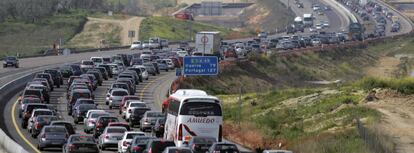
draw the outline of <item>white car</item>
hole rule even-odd
[[[183,57],[188,56],[188,55],[187,51],[178,51],[175,53],[177,53],[179,57]]]
[[[91,60],[82,60],[80,66],[80,68],[94,68],[95,65],[93,61]]]
[[[328,21],[320,21],[320,23],[322,26],[323,27],[329,27],[330,26]]]
[[[140,65],[134,65],[134,68],[140,68],[142,73],[141,74],[143,79],[148,80],[149,76],[147,71],[145,67],[146,66]]]
[[[165,60],[167,63],[167,65],[169,69],[174,69],[174,65],[172,60],[170,59],[162,59]]]
[[[316,30],[322,30],[322,28],[323,28],[321,24],[316,24],[315,26]]]
[[[99,65],[104,64],[104,61],[102,57],[91,57],[90,60],[93,61],[95,67],[97,67]]]
[[[146,109],[147,105],[143,102],[138,100],[128,100],[127,102],[126,100],[125,106],[127,106],[123,113],[123,117],[124,115],[127,122],[128,122],[131,115],[132,109],[137,108],[145,107]]]
[[[136,41],[132,43],[130,48],[131,50],[138,49],[143,49],[143,47],[141,41]]]
[[[132,139],[137,136],[145,136],[145,133],[144,132],[132,131],[129,131],[125,132],[121,140],[119,141],[118,142],[118,153],[123,153],[127,152],[127,149],[131,143]]]
[[[112,74],[116,76],[122,72],[122,71],[118,66],[117,64],[108,64],[110,67],[111,72],[112,70]]]
[[[148,41],[144,41],[142,44],[142,48],[145,49],[146,48],[150,48],[150,43]]]
[[[317,46],[321,45],[321,40],[318,38],[313,39],[311,40],[312,46]]]

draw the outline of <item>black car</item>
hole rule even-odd
[[[48,69],[43,71],[45,72],[43,73],[49,73],[51,76],[54,83],[54,85],[56,85],[59,89],[61,84],[62,86],[63,84],[63,77],[60,71],[56,69]]]
[[[77,124],[81,121],[83,121],[84,117],[86,116],[86,112],[89,110],[93,109],[97,109],[96,105],[94,104],[81,104],[79,105],[74,107],[74,109],[72,115],[74,119],[74,123]]]
[[[81,70],[80,66],[81,65],[73,64],[69,66],[72,68],[73,71],[73,75],[75,76],[78,76],[82,74],[82,70]]]
[[[135,136],[131,142],[132,143],[128,146],[127,151],[129,153],[143,153],[143,152],[146,148],[147,143],[151,140],[157,138],[146,136]]]
[[[63,78],[68,78],[73,75],[74,75],[74,71],[72,67],[68,65],[63,65],[65,66],[61,66],[59,69],[61,73]]]
[[[6,57],[4,60],[3,64],[3,68],[9,67],[10,66],[14,67],[19,68],[19,62],[18,58],[13,56],[8,56],[10,57]]]
[[[108,125],[111,122],[119,122],[118,118],[117,117],[109,116],[101,116],[97,118],[95,127],[93,131],[95,139],[96,138],[97,138],[101,135],[104,130]]]
[[[98,68],[94,68],[100,71],[104,79],[104,80],[108,80],[109,76],[108,72],[107,72],[106,68],[102,67],[96,67]]]
[[[94,138],[92,135],[80,134],[74,134],[76,135],[71,135],[63,146],[63,148],[62,152],[65,153],[75,153],[73,152],[82,153],[98,153],[99,151]]]
[[[175,145],[174,141],[170,141],[161,139],[153,139],[149,141],[146,147],[146,151],[145,149],[144,153],[149,153],[149,150],[151,150],[151,153],[161,153],[163,152],[165,148],[170,147],[174,147]]]
[[[72,124],[66,121],[53,121],[49,124],[52,126],[64,126],[66,129],[69,135],[72,135],[76,133],[75,128]]]
[[[140,125],[140,121],[143,116],[145,113],[146,112],[150,110],[150,108],[147,108],[139,107],[137,108],[133,108],[131,112],[130,118],[129,119],[129,123],[130,127],[134,127],[136,125]]]
[[[211,137],[194,136],[193,138],[192,136],[188,143],[188,146],[191,146],[192,151],[195,153],[206,153],[212,145],[213,143],[217,142],[215,138]]]
[[[152,134],[156,136],[155,137],[159,138],[162,137],[163,137],[164,133],[165,121],[167,120],[164,118],[159,118],[161,119],[157,119],[157,121],[156,121],[154,126],[152,128]]]
[[[216,143],[215,143],[209,148],[208,152],[211,153],[219,152],[230,153],[240,153],[240,152],[235,144],[226,143],[218,142]]]
[[[86,72],[88,73],[86,74],[91,74],[95,75],[95,76],[98,81],[99,86],[102,86],[103,81],[103,77],[100,71],[98,70],[90,70]]]
[[[68,108],[67,107],[68,111],[68,115],[71,115],[72,113],[72,108],[74,104],[75,104],[78,99],[82,98],[89,99],[93,99],[92,94],[90,91],[91,90],[85,89],[77,89],[72,91],[71,92],[71,93],[69,97],[69,100],[67,104]]]

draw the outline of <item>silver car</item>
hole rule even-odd
[[[161,111],[147,111],[143,116],[140,121],[140,127],[141,131],[146,131],[144,130],[152,129],[152,126],[154,126],[157,120],[157,119],[162,118],[166,117],[165,116]]]
[[[91,133],[91,132],[95,127],[97,118],[101,116],[110,116],[110,114],[106,112],[94,112],[90,114],[89,114],[87,118],[84,119],[84,132],[87,133]]]
[[[116,126],[112,127],[106,127],[102,134],[99,136],[98,140],[99,144],[98,145],[101,150],[105,150],[105,149],[110,147],[113,148],[117,148],[118,146],[118,141],[122,140],[124,133],[128,130],[124,127],[119,127]]]
[[[128,90],[116,88],[117,89],[113,89],[108,96],[109,98],[109,108],[112,109],[114,107],[119,107],[121,103],[123,96],[125,96],[129,95],[129,94]]]

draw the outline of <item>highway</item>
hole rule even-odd
[[[0,86],[21,76],[48,68],[55,67],[67,63],[71,63],[78,62],[82,59],[87,59],[92,56],[108,56],[120,53],[132,53],[136,51],[124,50],[113,50],[115,51],[94,52],[75,54],[64,56],[51,56],[20,59],[20,68],[0,68]],[[6,127],[1,127],[3,130],[8,132],[14,140],[25,148],[30,152],[39,152],[35,149],[37,141],[29,136],[27,130],[20,127],[20,121],[17,115],[16,100],[18,95],[15,95],[2,109],[2,114]],[[156,77],[152,77],[147,81],[140,83],[137,87],[136,95],[143,97],[144,101],[149,103],[153,109],[159,110],[160,103],[165,97],[168,88],[170,84],[175,78],[175,73],[170,73],[162,72],[162,74]],[[317,16],[317,21],[324,21],[328,20],[330,24],[328,31],[336,31],[347,25],[345,17],[333,9],[330,11],[326,11],[324,16]],[[65,114],[66,110],[65,85],[52,92],[51,99],[52,104],[55,104],[60,114],[60,117],[65,120],[72,121],[73,119]],[[120,117],[114,110],[108,110],[108,106],[104,105],[104,92],[113,80],[104,81],[104,85],[100,87],[94,92],[100,108],[107,110]],[[399,16],[403,29],[397,33],[386,34],[389,36],[399,35],[411,32],[413,28],[411,21],[406,20],[402,15],[394,11],[394,14]],[[310,7],[311,3],[310,1],[303,0],[302,2],[306,5],[302,10],[291,4],[292,9],[298,16],[302,16],[305,13],[313,12]],[[77,125],[77,131],[81,133],[83,129],[82,125]],[[272,37],[285,35],[284,33],[271,36]],[[47,150],[53,152],[62,151],[60,150]],[[234,41],[242,41],[247,39],[239,40],[231,40]],[[283,2],[286,0],[280,0]]]

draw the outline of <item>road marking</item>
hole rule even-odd
[[[158,79],[152,80],[146,84],[142,90],[141,89],[140,96],[142,101],[144,101],[143,98],[144,98],[144,94],[145,90],[147,90],[148,87],[154,83],[159,80],[167,77],[168,75],[167,73],[165,76],[157,78]]]
[[[18,126],[15,115],[16,113],[16,108],[18,103],[17,99],[16,102],[13,104],[11,113],[13,124],[19,136],[23,139],[25,143],[31,147],[36,153],[41,153],[34,145],[29,142],[31,141],[28,141],[24,135],[23,135]]]

